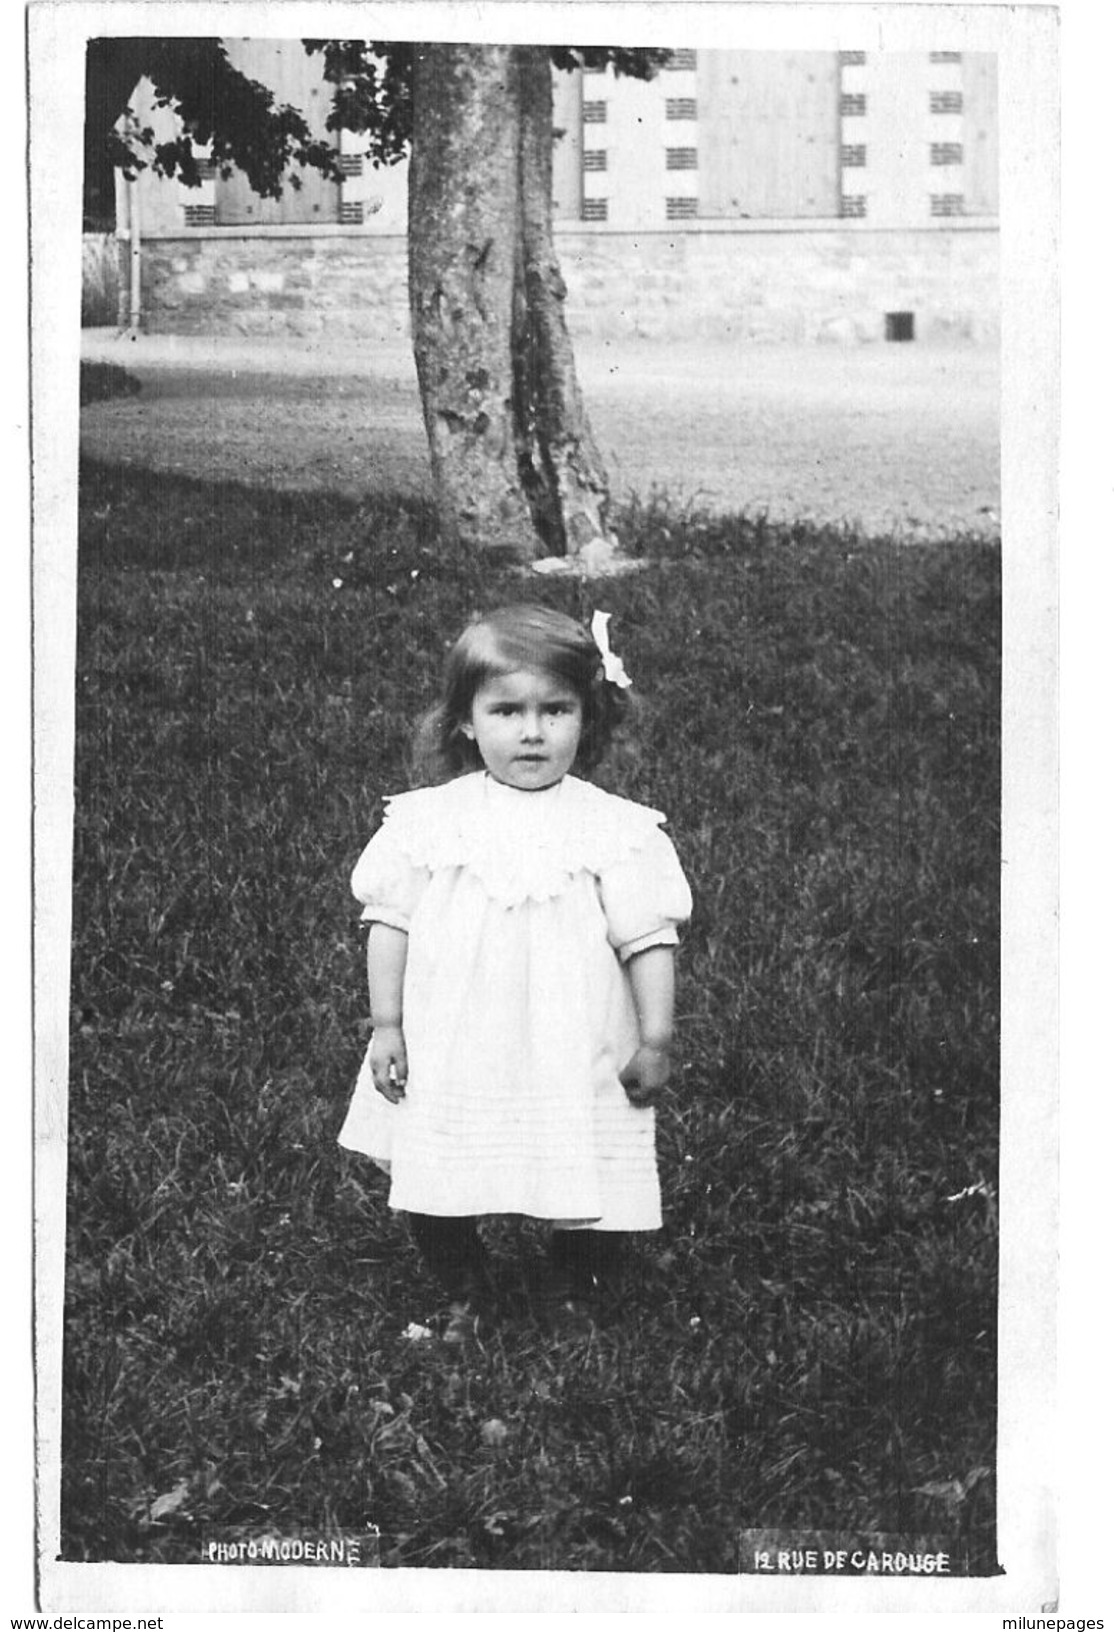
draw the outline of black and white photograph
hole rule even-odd
[[[35,525],[35,1347],[38,1594],[43,1612],[494,1610],[979,1610],[1035,1616],[1058,1599],[1051,1418],[1056,1303],[1055,1054],[1055,347],[1056,13],[1032,6],[38,3],[29,8]]]

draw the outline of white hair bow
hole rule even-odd
[[[600,653],[603,663],[605,679],[623,689],[629,689],[632,684],[621,659],[611,651],[608,633],[608,624],[612,614],[596,611],[592,617],[590,627],[591,634]]]

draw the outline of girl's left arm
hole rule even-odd
[[[671,1075],[674,1001],[674,946],[657,944],[636,953],[628,960],[627,966],[639,1022],[640,1044],[634,1056],[619,1075],[632,1105],[648,1106],[667,1085]]]

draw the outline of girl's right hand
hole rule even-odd
[[[370,1053],[370,1064],[374,1085],[377,1091],[393,1104],[397,1104],[403,1099],[408,1076],[407,1052],[401,1026],[382,1026],[374,1029]]]

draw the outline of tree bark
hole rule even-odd
[[[414,351],[431,458],[440,529],[446,541],[521,559],[576,552],[606,533],[607,483],[580,395],[563,310],[565,292],[552,237],[552,92],[548,52],[544,47],[434,45],[417,49],[413,85],[413,141],[410,178],[410,296]]]
[[[575,554],[600,537],[607,537],[608,484],[605,469],[594,440],[576,375],[573,350],[564,315],[566,287],[558,262],[552,228],[553,95],[549,52],[544,46],[517,47],[520,132],[519,175],[519,279],[513,350],[516,367],[516,425],[520,447],[520,467],[537,529],[551,555]]]
[[[514,380],[511,351],[518,185],[518,120],[514,49],[500,46],[434,45],[418,49],[413,74],[414,130],[409,189],[410,298],[413,341],[442,537],[448,542],[528,559],[538,553],[538,540],[520,479],[514,425]]]

